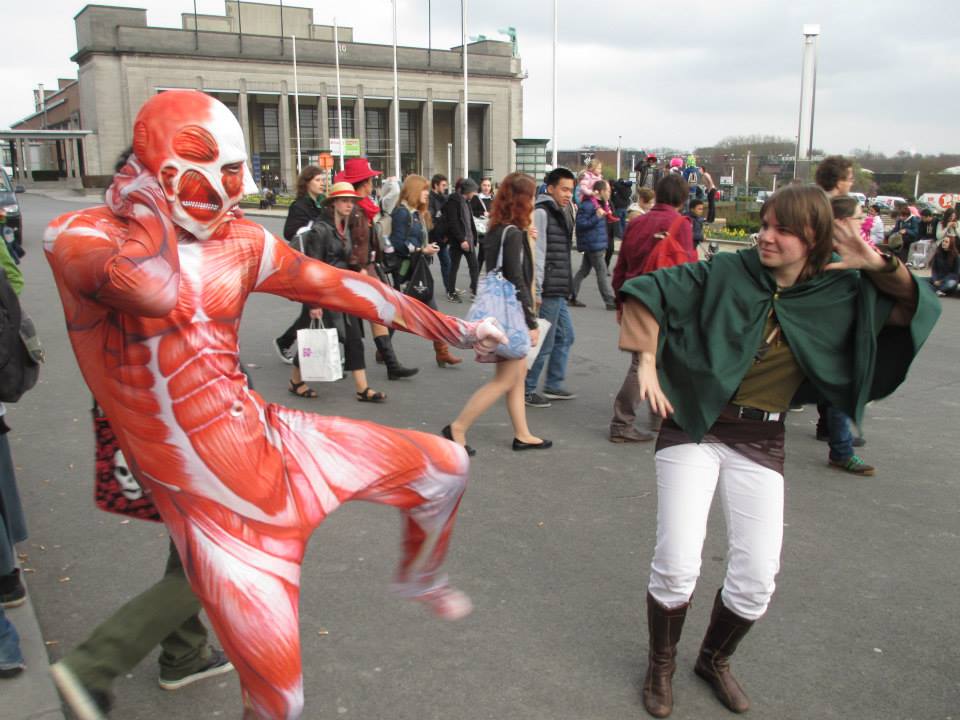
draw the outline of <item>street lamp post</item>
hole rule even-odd
[[[617,170],[615,179],[621,179],[621,158],[622,140],[622,136],[618,135],[618,139],[617,154],[616,162]]]
[[[804,154],[803,159],[808,161],[812,158],[813,140],[813,128],[816,82],[816,59],[817,39],[820,33],[820,24],[805,24],[803,28],[804,42],[801,81],[801,93],[798,126],[797,144],[795,154],[794,177],[796,179],[802,151]]]

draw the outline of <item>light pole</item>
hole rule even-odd
[[[617,157],[616,162],[617,167],[616,178],[614,179],[621,179],[621,156],[622,140],[622,136],[618,135]]]
[[[558,32],[558,0],[554,0],[554,22],[553,45],[553,91],[552,114],[552,162],[553,168],[556,168],[558,163],[557,110],[557,54]]]
[[[809,161],[812,155],[813,137],[813,126],[815,99],[816,77],[816,57],[817,39],[820,33],[820,24],[805,24],[803,28],[804,41],[801,80],[801,90],[797,142],[795,154],[794,178],[797,177],[798,167],[801,157],[801,147],[806,155],[802,158]]]

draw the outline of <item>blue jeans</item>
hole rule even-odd
[[[439,258],[442,279],[445,287],[446,293],[449,294],[455,290],[455,285],[451,286],[448,281],[450,273],[451,263],[451,257],[449,244],[442,244],[437,254]]]
[[[20,648],[18,633],[13,625],[6,617],[3,608],[0,606],[0,670],[7,670],[19,667],[23,664],[24,660]]]
[[[851,419],[846,415],[831,405],[826,408],[829,437],[829,445],[830,449],[829,456],[831,460],[840,461],[845,461],[853,456],[853,436],[851,430]]]
[[[551,390],[563,390],[566,370],[570,349],[575,339],[574,330],[565,297],[547,297],[542,300],[539,316],[549,321],[551,325],[538,356],[533,365],[528,371],[525,383],[525,394],[530,394],[536,391],[544,364],[548,357],[547,374],[544,389]]]

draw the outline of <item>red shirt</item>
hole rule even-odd
[[[613,290],[617,293],[625,281],[640,274],[645,261],[658,240],[654,235],[667,232],[673,222],[680,214],[676,209],[668,205],[658,203],[646,214],[635,218],[628,223],[620,249],[617,263],[614,270],[612,281]],[[695,258],[691,223],[682,222],[675,240]]]

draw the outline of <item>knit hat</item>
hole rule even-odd
[[[479,185],[472,179],[468,177],[462,179],[460,191],[463,195],[470,193],[479,191]]]

